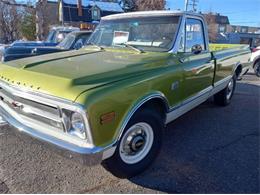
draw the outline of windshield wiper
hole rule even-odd
[[[134,50],[140,53],[145,53],[144,50],[141,49],[136,47],[136,46],[131,45],[127,43],[122,43],[118,44],[115,44],[121,46],[122,45],[132,49],[133,50]]]
[[[89,42],[87,45],[95,46],[96,47],[101,51],[105,50],[104,49],[104,47],[98,45],[92,42]]]

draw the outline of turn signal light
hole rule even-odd
[[[116,115],[115,112],[112,112],[108,113],[101,115],[100,119],[100,123],[103,125],[104,124],[110,123],[110,122],[114,121]]]

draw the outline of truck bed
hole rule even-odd
[[[214,52],[215,51],[230,49],[236,48],[240,48],[240,49],[242,48],[249,47],[249,45],[243,44],[222,44],[212,43],[214,44],[209,44],[210,51]]]

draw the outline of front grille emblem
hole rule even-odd
[[[7,100],[2,96],[0,96],[0,100],[8,104],[14,108],[15,109],[23,109],[23,104],[19,103],[20,102],[16,102],[14,101],[10,102]]]
[[[23,107],[23,105],[21,103],[17,102],[12,102],[12,106],[16,109],[22,109]]]

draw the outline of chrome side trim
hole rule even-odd
[[[196,95],[184,101],[180,104],[172,108],[170,112],[167,114],[166,123],[167,124],[179,117],[185,113],[191,110],[205,101],[209,98],[210,91],[214,88],[211,86],[200,92]]]
[[[212,96],[224,89],[228,84],[229,82],[232,78],[231,74],[230,76],[229,76],[226,78],[219,81],[214,84],[214,88],[212,90],[210,94],[210,96]]]
[[[228,77],[215,83],[214,86],[215,87],[211,86],[200,92],[194,96],[184,101],[180,104],[172,108],[171,107],[171,111],[167,114],[166,124],[167,124],[176,119],[187,112],[191,110],[197,106],[204,102],[210,97],[214,95],[225,88],[228,84],[232,76],[228,76]]]

